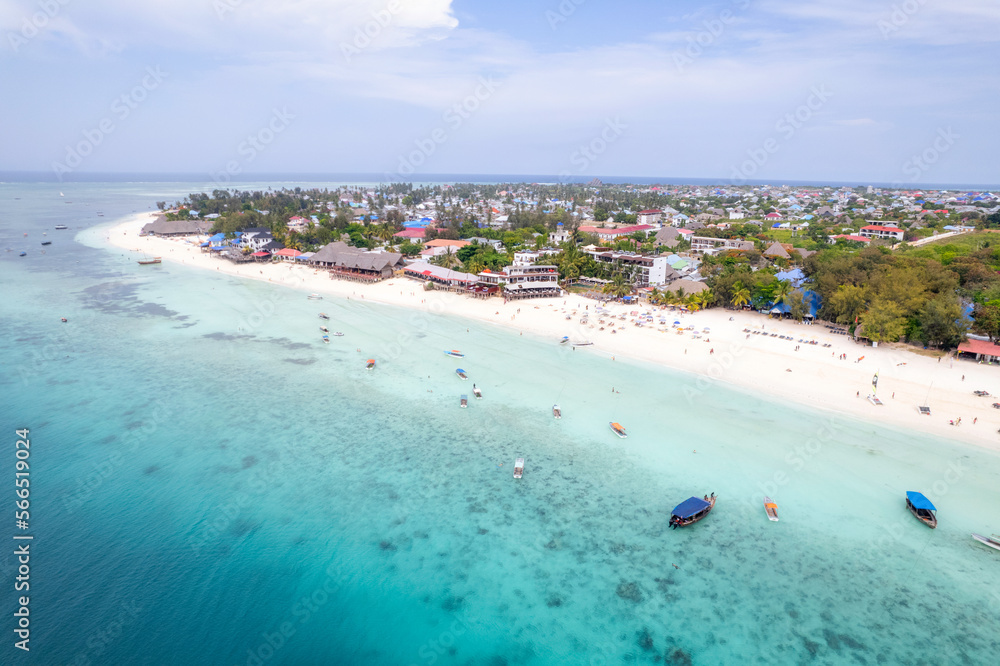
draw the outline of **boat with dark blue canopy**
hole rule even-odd
[[[930,528],[936,528],[937,524],[937,519],[935,514],[936,508],[930,500],[920,492],[912,491],[906,491],[906,504],[909,511]]]
[[[710,495],[703,498],[691,497],[675,507],[672,512],[671,518],[669,523],[673,528],[685,526],[692,524],[704,518],[714,508],[717,498],[714,492]]]

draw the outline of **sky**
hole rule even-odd
[[[565,177],[717,178],[724,182],[769,181],[1000,184],[1000,2],[988,0],[726,0],[720,2],[569,0],[280,0],[0,0],[0,171],[40,171],[62,178],[98,172],[201,173],[221,185],[260,173],[376,173],[386,181],[418,180],[421,174],[549,174]]]

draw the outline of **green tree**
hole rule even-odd
[[[750,290],[745,287],[743,283],[738,281],[733,285],[732,304],[734,308],[741,309],[750,303],[751,295]]]
[[[967,338],[968,324],[963,315],[961,302],[956,296],[940,295],[927,301],[918,315],[922,341],[930,346],[954,347]]]
[[[851,285],[841,285],[828,301],[828,310],[838,324],[853,324],[865,309],[867,305],[866,290],[862,287]]]
[[[860,321],[863,328],[864,336],[873,341],[882,342],[897,342],[907,329],[907,319],[904,315],[901,307],[893,301],[879,300],[872,304],[866,312],[861,315]]]
[[[988,336],[991,341],[995,341],[1000,338],[1000,304],[990,303],[984,304],[977,304],[974,309],[973,316],[974,321],[973,326],[973,330],[978,334]]]
[[[612,277],[610,282],[603,287],[602,291],[617,298],[621,298],[632,293],[632,286],[628,281],[622,272],[618,271]]]

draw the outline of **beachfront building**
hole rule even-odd
[[[435,239],[424,243],[424,250],[421,251],[421,256],[426,257],[432,257],[441,255],[450,252],[455,253],[461,248],[470,244],[470,241],[461,240]]]
[[[690,238],[692,251],[704,254],[715,254],[731,250],[742,251],[754,250],[754,242],[745,240],[708,237],[692,235]]]
[[[421,261],[409,265],[404,269],[406,277],[425,282],[431,282],[445,287],[449,289],[458,289],[465,290],[476,285],[479,279],[477,275],[452,270]]]
[[[208,233],[212,226],[212,222],[188,219],[186,220],[167,220],[164,215],[143,226],[139,235],[166,236],[196,235]]]
[[[550,265],[532,265],[530,266],[507,266],[500,272],[485,270],[479,274],[475,289],[476,294],[489,294],[502,292],[505,298],[512,299],[562,296],[562,290],[558,284],[558,271],[556,266]]]
[[[651,225],[656,226],[660,224],[663,213],[661,210],[651,209],[648,210],[644,210],[637,213],[637,225]]]
[[[545,248],[541,250],[533,250],[515,251],[512,262],[514,266],[528,266],[533,264],[543,257],[558,254],[562,251],[550,248]]]
[[[969,339],[964,342],[960,343],[958,347],[958,357],[973,359],[980,362],[993,363],[1000,361],[1000,345],[985,340]]]
[[[860,235],[869,238],[882,238],[893,239],[899,241],[903,241],[904,231],[896,227],[880,225],[868,225],[861,228]]]
[[[395,271],[403,267],[403,257],[399,253],[363,251],[339,241],[324,246],[310,258],[309,263],[315,267],[329,270],[331,277],[366,282],[373,282],[391,277]]]
[[[660,286],[680,277],[679,272],[670,267],[665,256],[648,256],[631,253],[615,252],[601,252],[593,255],[595,260],[600,263],[609,264],[623,271],[630,283],[638,288],[653,286]]]

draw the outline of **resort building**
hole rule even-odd
[[[861,228],[860,235],[870,238],[883,238],[894,239],[899,241],[903,241],[904,231],[897,227],[878,225],[869,225]]]
[[[515,251],[513,258],[513,266],[530,266],[543,257],[553,255],[559,254],[560,250],[546,248],[541,250],[535,250]]]
[[[644,210],[637,213],[637,221],[638,225],[658,225],[660,224],[663,213],[662,211],[653,209]]]
[[[692,251],[707,254],[715,254],[729,250],[744,251],[748,251],[754,249],[754,244],[752,241],[698,236],[692,235],[690,238]]]
[[[465,240],[458,240],[436,239],[424,243],[424,249],[421,253],[422,256],[429,257],[438,256],[450,252],[455,253],[461,248],[470,244],[470,242]]]
[[[502,290],[504,297],[514,299],[518,298],[551,297],[562,295],[562,290],[558,284],[558,271],[555,265],[533,265],[531,266],[507,266],[500,272],[484,271],[479,274],[475,289],[476,293],[496,293]]]
[[[140,235],[167,236],[195,235],[208,233],[212,226],[212,222],[196,220],[168,220],[162,216],[142,227]]]
[[[628,277],[630,283],[639,288],[651,286],[660,286],[680,277],[679,273],[668,265],[667,256],[647,256],[630,253],[612,252],[602,252],[594,255],[595,260],[600,263],[611,264],[621,269]]]
[[[569,241],[572,237],[572,231],[568,230],[561,222],[557,224],[557,230],[549,234],[549,240],[551,243],[558,244]]]
[[[619,228],[604,228],[589,226],[581,226],[578,230],[582,233],[596,234],[602,242],[612,242],[632,235],[638,232],[646,236],[650,232],[656,230],[650,225],[633,225]]]
[[[475,286],[478,280],[478,275],[459,272],[424,262],[415,262],[404,269],[406,276],[417,280],[443,285],[449,288],[458,288],[465,289]]]
[[[397,269],[401,269],[403,265],[403,258],[401,254],[385,252],[367,252],[338,241],[325,246],[313,255],[309,261],[312,266],[329,270],[331,277],[370,282],[385,279],[392,276]]]

